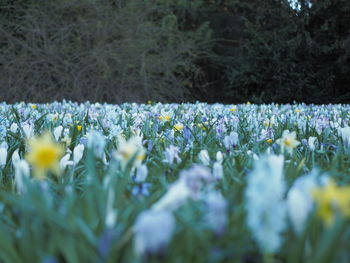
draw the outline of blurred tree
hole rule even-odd
[[[349,82],[350,71],[349,64],[349,51],[348,47],[350,23],[349,14],[349,1],[342,0],[334,1],[316,1],[309,3],[305,1],[298,1],[296,9],[291,8],[289,1],[266,0],[268,1],[253,1],[247,2],[237,1],[236,11],[244,16],[245,24],[244,30],[249,35],[240,47],[237,56],[230,56],[225,68],[229,83],[226,87],[226,91],[230,96],[230,100],[236,101],[249,100],[257,102],[270,102],[274,101],[283,102],[301,101],[319,103],[350,101]]]
[[[200,53],[201,43],[207,36],[205,26],[188,32],[179,30],[177,18],[164,7],[156,5],[150,1],[131,1],[58,0],[49,0],[42,2],[32,0],[21,6],[19,2],[5,1],[8,5],[1,5],[2,10],[6,10],[7,16],[1,18],[0,31],[1,41],[0,54],[0,87],[2,99],[10,102],[19,100],[44,101],[59,99],[88,100],[112,102],[158,100],[180,101],[191,96],[189,81],[201,78],[200,68],[194,63]]]

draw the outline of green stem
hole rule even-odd
[[[265,253],[263,257],[263,262],[266,263],[274,263],[274,255],[270,253]]]

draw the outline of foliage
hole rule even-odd
[[[148,1],[128,1],[124,3],[101,1],[64,1],[50,0],[40,4],[35,1],[29,1],[24,5],[9,0],[8,5],[0,6],[10,15],[2,17],[0,29],[2,38],[0,65],[2,99],[8,101],[28,100],[35,101],[44,101],[68,98],[79,101],[88,99],[119,102],[129,100],[138,101],[150,99],[178,100],[191,94],[187,86],[189,79],[200,79],[201,72],[194,62],[201,52],[197,45],[206,38],[201,32],[191,31],[191,34],[179,31],[176,18],[164,8],[156,8]]]
[[[302,101],[310,103],[344,102],[349,100],[350,96],[348,89],[350,71],[349,62],[349,51],[350,30],[348,22],[350,18],[349,11],[349,1],[311,1],[311,6],[304,1],[298,2],[301,7],[293,10],[287,1],[270,1],[253,1],[249,4],[238,4],[238,12],[243,12],[248,36],[245,42],[239,47],[240,51],[238,56],[231,56],[226,70],[229,82],[226,91],[230,93],[233,100],[250,100],[258,102],[268,102],[277,101],[281,102]]]
[[[49,100],[60,99],[103,101],[113,102],[158,100],[163,101],[177,101],[238,102],[253,101],[257,103],[272,102],[290,103],[296,101],[311,103],[342,103],[350,101],[349,84],[350,68],[349,1],[343,0],[330,1],[298,0],[292,5],[289,0],[246,1],[238,0],[168,0],[66,1],[50,0],[40,5],[36,1],[2,0],[0,6],[1,11],[0,22],[0,66],[2,99],[8,101],[28,100],[45,102]]]

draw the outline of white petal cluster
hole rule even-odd
[[[283,156],[269,155],[255,162],[254,170],[248,175],[247,187],[245,193],[247,217],[247,223],[253,236],[258,243],[261,249],[265,252],[273,253],[277,251],[281,245],[282,241],[282,233],[286,227],[286,204],[283,199],[286,188],[283,173],[283,166],[284,160]]]

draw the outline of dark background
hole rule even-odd
[[[350,0],[296,0],[297,8],[292,8],[288,0],[96,0],[0,0],[0,100],[12,103],[17,101],[48,102],[55,100],[94,101],[117,103],[124,102],[145,102],[149,100],[166,102],[199,101],[231,103],[249,102],[262,103],[276,102],[283,103],[299,102],[314,103],[350,103]]]

